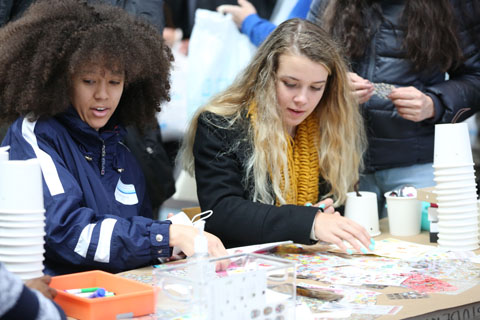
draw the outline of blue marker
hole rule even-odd
[[[90,298],[96,298],[105,297],[105,289],[102,288],[98,288],[97,290],[87,297]]]

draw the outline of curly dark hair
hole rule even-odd
[[[403,46],[406,51],[406,56],[413,64],[416,71],[438,68],[444,71],[458,66],[462,61],[462,53],[459,43],[456,26],[458,22],[455,18],[452,6],[449,0],[406,0],[405,7],[402,18],[405,35],[403,42]],[[375,31],[376,26],[369,25],[372,17],[377,16],[383,20],[380,0],[332,0],[325,10],[323,19],[325,29],[329,31],[332,36],[345,46],[345,52],[352,59],[359,58],[363,55]]]
[[[125,74],[125,88],[114,115],[122,125],[135,124],[140,128],[155,121],[155,112],[160,110],[160,103],[170,100],[170,69],[173,57],[158,31],[151,25],[132,16],[122,9],[109,5],[96,4],[92,5],[80,0],[40,0],[31,6],[22,18],[8,24],[0,30],[0,122],[10,122],[21,116],[28,116],[30,120],[52,116],[65,111],[70,105],[69,92],[71,76],[85,65],[92,64],[112,70],[123,70]]]

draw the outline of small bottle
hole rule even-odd
[[[198,234],[195,236],[194,243],[194,254],[188,258],[189,262],[193,262],[188,271],[190,278],[195,284],[195,302],[193,308],[194,315],[196,319],[208,319],[208,311],[209,309],[208,304],[211,299],[209,299],[209,285],[215,274],[215,265],[209,262],[208,245],[208,241],[204,233],[204,229],[205,221],[202,220],[195,222],[194,227],[198,230]]]

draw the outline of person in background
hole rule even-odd
[[[33,280],[28,280],[24,285],[21,279],[6,269],[4,265],[0,261],[0,319],[5,320],[16,320],[20,319],[25,320],[47,320],[66,319],[64,312],[56,303],[52,301],[56,295],[56,289],[49,287],[51,277],[47,275]]]
[[[169,37],[173,36],[173,29],[178,28],[182,30],[182,39],[180,48],[180,52],[187,56],[188,53],[188,47],[189,41],[195,20],[195,13],[196,9],[214,10],[221,5],[234,5],[237,0],[165,0],[167,26],[165,36]],[[258,12],[259,16],[265,19],[269,19],[276,4],[276,0],[252,0],[251,2]]]
[[[121,7],[130,13],[138,16],[153,24],[161,34],[165,25],[163,10],[163,0],[144,0],[140,1],[128,0],[124,1],[108,0],[88,0],[88,2],[95,3],[105,3]],[[0,27],[19,18],[31,4],[37,0],[0,0]]]
[[[37,0],[27,11],[24,16],[0,29],[0,122],[7,122],[16,118],[1,145],[10,145],[10,160],[39,159],[44,183],[44,202],[46,214],[45,274],[62,274],[94,269],[116,272],[132,269],[158,262],[158,258],[170,257],[172,247],[177,246],[187,255],[194,254],[194,239],[197,233],[194,228],[153,220],[150,202],[146,193],[145,178],[136,160],[122,142],[126,125],[133,124],[141,128],[156,121],[155,115],[161,103],[169,99],[169,74],[172,57],[159,32],[151,25],[119,8],[108,5],[91,5],[84,1],[72,0]],[[215,256],[226,256],[226,251],[217,237],[207,233],[210,253]]]
[[[471,109],[461,115],[462,109],[478,106],[480,97],[480,49],[473,41],[472,34],[479,31],[480,25],[478,14],[472,19],[464,19],[462,12],[478,12],[478,1],[438,0],[371,1],[361,0],[348,1],[328,0],[313,0],[307,19],[324,27],[342,46],[351,63],[352,70],[350,78],[365,120],[368,139],[368,148],[365,158],[366,167],[360,179],[360,190],[376,192],[380,217],[386,216],[384,193],[405,185],[412,185],[418,188],[433,186],[433,170],[434,126],[438,123],[449,123],[457,116],[456,121],[461,121],[477,110]]]
[[[334,243],[349,254],[353,252],[343,241],[348,241],[355,251],[365,251],[373,245],[366,230],[356,223],[340,215],[333,207],[343,205],[347,193],[358,179],[358,172],[365,144],[362,119],[347,78],[347,68],[335,44],[321,28],[310,22],[300,19],[291,19],[279,25],[261,45],[251,63],[233,84],[200,109],[193,118],[182,147],[181,158],[185,169],[196,177],[198,197],[202,210],[211,209],[215,213],[206,221],[206,229],[220,237],[227,247],[231,247],[287,240],[307,244],[317,240]]]
[[[258,47],[273,30],[275,29],[276,25],[266,19],[261,18],[258,14],[253,4],[246,0],[238,0],[238,5],[222,5],[217,7],[217,11],[232,15],[234,21],[242,33],[248,36],[251,42]],[[311,4],[311,0],[298,0],[286,19],[294,18],[306,18]]]

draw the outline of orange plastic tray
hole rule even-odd
[[[146,315],[154,313],[154,290],[152,286],[102,271],[90,271],[53,277],[50,286],[57,289],[58,293],[55,300],[63,309],[67,316],[82,320],[89,320],[100,319],[104,320],[122,318],[126,318]],[[89,287],[101,287],[108,291],[114,292],[115,296],[111,297],[97,298],[91,299],[79,297],[64,291],[68,289],[85,288]]]

